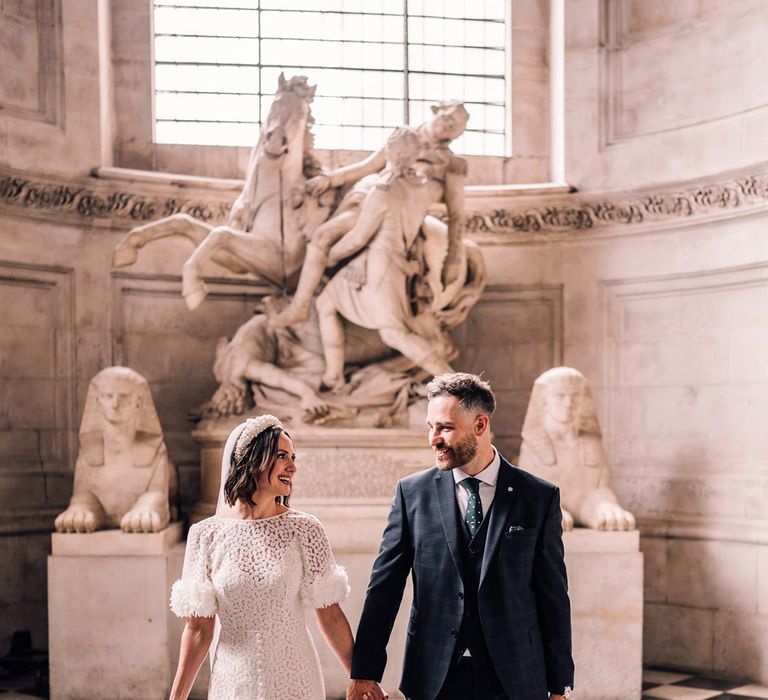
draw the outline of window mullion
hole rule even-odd
[[[408,24],[409,17],[408,8],[408,0],[403,0],[403,62],[404,66],[403,71],[403,80],[404,88],[403,95],[404,99],[403,114],[404,124],[410,124],[410,108],[409,85],[409,47]]]

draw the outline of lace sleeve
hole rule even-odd
[[[316,518],[307,519],[302,536],[302,546],[304,569],[300,593],[303,604],[309,608],[323,608],[345,600],[350,592],[346,570],[336,563],[325,531],[321,523]]]
[[[211,573],[208,564],[208,555],[206,543],[202,540],[200,527],[194,524],[189,531],[185,553],[182,577],[173,584],[171,592],[170,607],[173,613],[180,617],[213,617],[217,611],[217,602],[211,579]]]

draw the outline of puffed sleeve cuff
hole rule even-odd
[[[337,565],[322,576],[318,577],[311,583],[304,583],[301,588],[301,598],[305,607],[314,609],[327,607],[343,601],[348,597],[350,590],[346,570],[341,566]]]
[[[173,613],[179,617],[212,617],[216,615],[217,607],[215,593],[211,582],[207,581],[201,582],[179,579],[172,586],[170,602],[170,607]]]

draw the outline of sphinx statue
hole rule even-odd
[[[126,367],[109,367],[98,373],[90,382],[79,434],[79,451],[75,467],[73,494],[67,509],[56,517],[55,528],[58,532],[90,532],[105,528],[119,528],[128,533],[157,532],[168,526],[171,516],[169,496],[174,500],[177,483],[175,468],[168,457],[160,425],[147,382],[140,374]]]
[[[569,531],[575,525],[601,530],[630,530],[635,528],[635,517],[622,507],[610,486],[610,472],[603,448],[601,433],[587,379],[577,370],[567,367],[556,367],[543,373],[535,380],[522,431],[522,443],[518,462],[520,467],[558,485],[561,489],[563,528]]]

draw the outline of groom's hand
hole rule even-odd
[[[369,680],[351,679],[347,691],[347,700],[387,700],[389,696],[384,691],[377,682]]]

